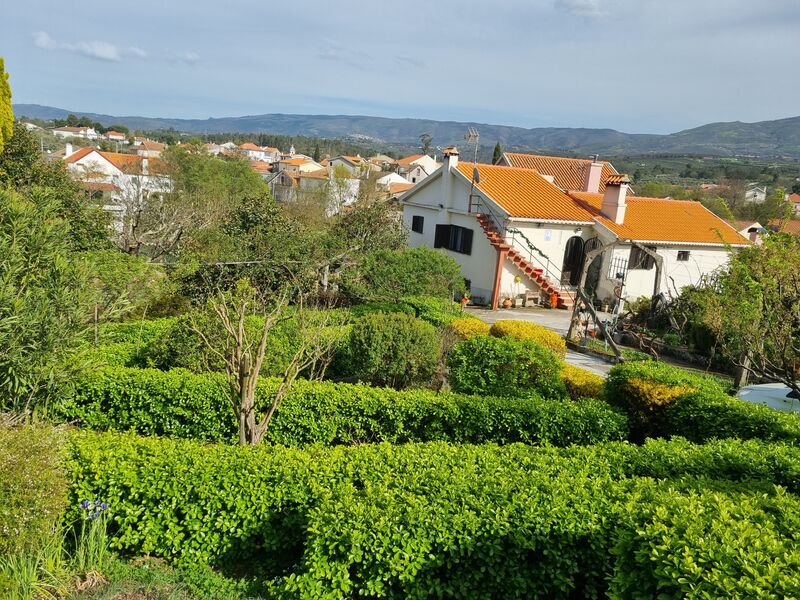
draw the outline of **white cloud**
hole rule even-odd
[[[200,58],[198,54],[193,52],[183,52],[176,55],[175,58],[178,61],[187,64],[193,64],[199,61]]]
[[[46,31],[34,32],[34,45],[45,50],[73,52],[93,59],[114,62],[118,62],[127,57],[144,59],[148,56],[146,52],[140,48],[134,46],[128,47],[120,47],[112,43],[99,41],[60,42],[51,37]]]
[[[601,5],[601,0],[555,0],[554,5],[557,10],[582,17],[593,18],[598,18],[604,16],[606,12]]]

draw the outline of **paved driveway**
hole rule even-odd
[[[484,309],[467,307],[465,312],[472,314],[487,323],[491,324],[498,320],[507,319],[529,321],[546,327],[562,336],[566,335],[572,314],[572,310],[567,310],[536,308],[500,309],[496,311]],[[568,350],[566,357],[566,363],[583,368],[604,377],[613,365],[593,356],[582,354]]]

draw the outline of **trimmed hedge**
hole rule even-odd
[[[156,554],[182,564],[245,565],[269,582],[278,597],[401,597],[502,598],[603,597],[639,598],[692,596],[699,589],[704,597],[792,597],[800,587],[800,549],[795,539],[800,522],[800,500],[773,483],[797,480],[798,449],[776,444],[717,442],[695,449],[685,441],[653,443],[641,448],[619,443],[560,450],[522,446],[374,445],[306,451],[275,447],[211,447],[192,442],[81,432],[72,436],[70,466],[73,498],[100,497],[113,506],[114,547],[125,552]],[[660,482],[648,477],[647,466],[653,460],[653,475],[671,477]],[[731,464],[747,465],[747,473],[729,470]]]
[[[602,396],[605,382],[604,378],[585,369],[565,363],[562,370],[561,377],[565,384],[569,395],[574,400],[578,400],[584,398],[599,398]]]
[[[558,399],[566,397],[566,389],[560,377],[563,363],[554,353],[532,340],[519,340],[509,337],[502,338],[480,336],[458,343],[447,356],[451,388],[459,393],[520,397],[535,392],[547,398]]]
[[[503,444],[518,442],[561,446],[624,439],[628,436],[625,416],[599,400],[574,403],[544,400],[534,395],[524,399],[487,398],[421,390],[397,391],[361,385],[298,381],[274,418],[266,438],[270,442],[293,446],[316,444],[331,445],[386,441],[396,443],[436,440],[471,443],[493,442]],[[196,375],[184,370],[162,371],[151,369],[105,368],[86,374],[75,383],[75,391],[56,408],[57,418],[94,429],[131,430],[147,435],[162,435],[211,441],[234,440],[236,430],[225,381],[221,374]],[[263,379],[258,391],[259,398],[268,397],[275,380]]]
[[[131,343],[141,346],[147,345],[160,337],[176,323],[177,319],[173,317],[154,319],[147,319],[103,324],[100,328],[100,343],[105,344],[122,342]]]
[[[35,549],[42,544],[53,540],[58,532],[62,516],[66,507],[67,485],[62,464],[64,441],[63,431],[43,426],[25,426],[13,427],[0,422],[0,557]]]
[[[566,344],[564,338],[546,327],[528,321],[512,320],[498,320],[491,326],[490,335],[497,337],[510,337],[520,340],[531,340],[536,342],[555,353],[559,358],[563,359],[566,355]]]
[[[646,437],[683,436],[697,443],[716,438],[734,438],[800,442],[800,416],[792,413],[784,413],[763,406],[751,404],[727,395],[719,381],[714,378],[695,374],[664,363],[623,363],[612,368],[607,379],[604,394],[607,401],[625,411],[630,419],[632,440],[640,441]]]
[[[490,329],[490,325],[472,316],[456,318],[449,324],[449,328],[459,339],[464,340],[470,339],[477,336],[484,336],[489,335]]]

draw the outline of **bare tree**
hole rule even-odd
[[[191,326],[209,350],[223,360],[230,393],[230,404],[238,425],[240,445],[258,445],[268,431],[271,421],[298,377],[306,371],[312,379],[321,377],[330,361],[335,338],[326,334],[326,329],[331,323],[331,313],[327,311],[308,311],[301,294],[290,315],[288,308],[290,295],[287,290],[275,297],[270,308],[266,307],[256,290],[244,279],[231,294],[219,293],[209,304],[222,325],[225,336],[222,346],[215,345],[196,323]],[[291,318],[296,319],[300,333],[300,343],[271,394],[269,402],[260,414],[256,402],[256,392],[261,369],[270,340],[269,333],[278,324]],[[263,317],[263,324],[256,335],[249,334],[244,323],[250,314]]]

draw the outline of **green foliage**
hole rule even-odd
[[[303,451],[277,447],[218,447],[183,441],[139,438],[130,434],[78,434],[72,436],[70,466],[73,498],[104,497],[115,509],[115,547],[126,552],[164,556],[181,565],[239,566],[269,582],[277,596],[339,598],[356,596],[483,598],[619,597],[650,598],[662,591],[681,598],[700,588],[709,597],[758,597],[772,591],[779,597],[790,596],[800,583],[800,558],[794,537],[800,513],[799,499],[772,484],[788,482],[797,490],[797,447],[726,441],[697,447],[680,440],[635,446],[619,443],[561,449],[523,446],[373,445]]]
[[[606,378],[605,397],[608,402],[624,410],[630,418],[633,439],[637,440],[660,435],[664,432],[667,406],[675,399],[689,392],[703,390],[722,395],[722,389],[715,380],[660,362],[626,362],[613,367]]]
[[[102,208],[89,202],[80,186],[68,173],[63,161],[47,161],[41,156],[38,139],[17,122],[13,135],[0,154],[0,188],[8,187],[29,198],[44,210],[46,206],[52,207],[55,213],[70,225],[64,233],[65,239],[73,250],[90,250],[108,247],[108,234],[109,216]]]
[[[564,338],[551,330],[541,325],[527,321],[513,320],[498,320],[491,326],[490,335],[497,337],[509,337],[520,340],[531,340],[536,342],[555,353],[559,358],[563,359],[566,355],[566,344]]]
[[[89,313],[84,274],[70,254],[69,225],[59,217],[55,207],[39,196],[36,203],[8,190],[0,190],[0,259],[2,263],[2,276],[0,280],[0,399],[0,410],[28,412],[46,404],[56,387],[76,365],[66,365],[67,358],[74,363],[77,359],[71,355],[85,330],[85,320]]]
[[[459,265],[450,257],[443,253],[426,247],[378,251],[367,256],[360,274],[361,278],[357,285],[354,281],[347,290],[358,297],[385,300],[394,300],[407,296],[427,296],[448,299],[465,291],[463,276]]]
[[[496,165],[501,160],[503,155],[503,151],[499,141],[495,145],[493,152],[491,164]]]
[[[479,319],[472,316],[467,316],[454,319],[450,323],[448,327],[455,334],[459,340],[466,340],[480,335],[484,336],[489,335],[490,330],[490,326]]]
[[[563,363],[549,350],[532,340],[519,340],[508,337],[502,338],[479,336],[457,344],[448,356],[447,361],[452,389],[461,393],[523,398],[533,390],[546,398],[559,399],[566,396],[566,390],[560,376]]]
[[[762,245],[752,245],[733,254],[727,269],[719,273],[709,289],[696,297],[702,322],[713,332],[725,357],[735,364],[740,364],[745,355],[749,356],[753,373],[778,381],[800,392],[800,383],[797,379],[797,372],[800,367],[800,332],[797,309],[800,304],[800,236],[775,233],[767,237]]]
[[[172,317],[165,318],[132,320],[123,322],[102,324],[100,328],[100,342],[104,344],[111,343],[130,343],[139,346],[146,346],[157,341],[176,325],[177,319]]]
[[[694,374],[679,368],[661,363],[623,363],[612,368],[606,380],[605,397],[608,402],[626,411],[630,420],[632,440],[641,440],[647,437],[682,436],[699,443],[718,438],[729,438],[798,441],[800,437],[800,417],[791,413],[784,413],[762,406],[751,404],[727,395],[718,381],[712,378]]]
[[[12,94],[9,82],[9,75],[5,72],[4,59],[0,56],[0,152],[2,152],[6,141],[10,139],[13,133],[14,125],[14,118],[11,99]]]
[[[356,444],[381,441],[400,443],[436,440],[467,443],[508,443],[549,444],[559,446],[625,439],[627,432],[625,417],[601,402],[565,403],[540,399],[536,396],[508,399],[468,396],[419,390],[397,391],[362,385],[323,383],[298,380],[278,410],[266,436],[267,441],[287,446]],[[93,429],[130,430],[147,435],[164,435],[212,441],[233,440],[235,428],[231,422],[227,388],[221,375],[194,375],[182,370],[165,372],[147,369],[103,368],[86,374],[76,382],[75,391],[59,405],[56,417]],[[257,409],[262,411],[278,381],[266,379],[261,382],[257,395]]]
[[[402,303],[408,306],[412,309],[415,316],[437,327],[442,327],[450,324],[453,320],[462,316],[460,305],[448,298],[439,298],[427,296],[408,296],[401,299]]]
[[[587,370],[565,363],[561,375],[567,389],[569,396],[574,400],[579,400],[585,398],[598,398],[602,397],[605,382],[604,378]]]
[[[430,382],[435,371],[440,352],[440,342],[438,332],[433,326],[410,315],[399,313],[375,313],[365,315],[354,322],[350,331],[346,361],[349,373],[361,380],[380,386],[386,385],[399,389],[415,385],[424,385]]]
[[[0,423],[0,555],[10,555],[35,549],[50,542],[57,532],[66,504],[66,494],[67,484],[62,467],[63,451],[63,431],[41,426],[12,426]]]

